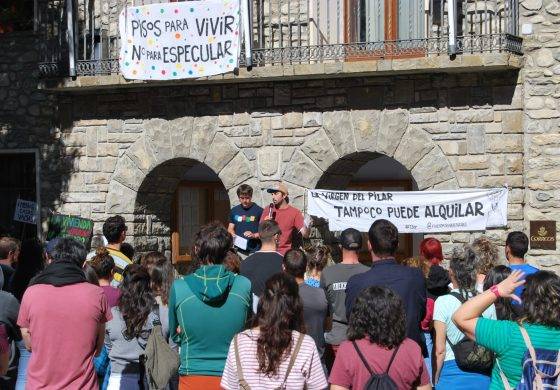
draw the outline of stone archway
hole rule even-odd
[[[323,174],[336,162],[348,156],[363,152],[376,153],[393,158],[409,170],[420,190],[431,189],[453,189],[459,187],[453,168],[441,149],[421,126],[410,123],[408,111],[399,109],[393,110],[373,110],[325,112],[322,116],[322,127],[308,138],[302,146],[295,151],[283,174],[283,178],[298,194],[303,195],[305,188],[315,188]]]
[[[230,200],[234,199],[236,186],[244,182],[254,182],[254,171],[249,160],[223,133],[218,131],[217,117],[186,117],[172,120],[154,119],[146,122],[140,137],[120,156],[109,184],[106,206],[106,214],[121,214],[133,228],[133,242],[139,252],[151,250],[167,251],[170,247],[169,231],[170,227],[169,211],[162,213],[150,207],[154,205],[167,210],[171,209],[171,196],[181,178],[181,174],[196,163],[203,163],[215,172],[229,194]]]

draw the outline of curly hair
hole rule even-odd
[[[522,295],[523,303],[523,311],[525,316],[523,320],[529,323],[543,325],[558,329],[560,329],[560,277],[554,273],[549,271],[539,271],[526,277],[525,290]]]
[[[389,288],[376,286],[372,286],[363,290],[356,299],[349,317],[349,324],[347,334],[349,340],[355,340],[367,337],[373,343],[386,348],[391,349],[401,344],[405,337],[406,328],[405,323],[405,314],[403,302],[399,296]]]
[[[427,278],[429,274],[430,268],[430,263],[419,257],[411,257],[398,262],[409,267],[413,268],[417,268],[421,270],[425,278]]]
[[[90,266],[94,269],[98,277],[102,279],[111,279],[112,275],[115,265],[113,258],[105,247],[97,247],[94,256],[89,262]]]
[[[124,337],[129,340],[140,336],[143,328],[149,315],[156,303],[154,296],[150,287],[150,276],[145,268],[138,264],[131,264],[124,269],[123,280],[120,286],[121,291],[121,295],[118,302],[118,307],[122,315],[125,325],[123,332]]]
[[[519,318],[514,307],[511,299],[502,298],[498,298],[495,304],[497,319],[502,320],[516,321]],[[492,286],[501,282],[509,276],[512,272],[510,268],[504,265],[499,265],[490,270],[488,274],[486,275],[483,286],[483,290],[489,290]]]
[[[461,292],[465,294],[469,292],[474,293],[476,290],[476,278],[477,270],[475,266],[476,255],[473,249],[470,245],[465,244],[454,248],[450,259],[450,268],[457,283],[457,287]]]
[[[475,253],[476,257],[476,270],[478,274],[486,275],[487,273],[499,263],[499,254],[498,247],[490,241],[489,237],[481,236],[474,240],[471,246]]]
[[[278,273],[269,278],[266,283],[264,292],[258,303],[257,313],[252,326],[259,327],[260,331],[257,341],[257,358],[259,365],[259,371],[266,375],[271,376],[277,375],[280,364],[288,356],[292,346],[292,331],[305,332],[303,321],[303,307],[299,297],[299,288],[294,278],[284,273]]]
[[[314,270],[319,272],[323,270],[327,265],[333,263],[331,255],[331,251],[329,247],[325,245],[311,245],[304,248],[308,261],[307,266],[308,270]]]

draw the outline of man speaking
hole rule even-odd
[[[275,220],[278,224],[282,233],[280,236],[277,251],[283,256],[292,246],[292,240],[293,234],[301,234],[303,238],[308,238],[310,233],[311,217],[304,219],[302,212],[289,204],[289,194],[287,186],[283,182],[279,182],[267,189],[268,193],[272,194],[272,203],[265,207],[261,217],[261,221],[270,220]]]

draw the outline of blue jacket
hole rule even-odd
[[[353,305],[357,297],[362,290],[371,286],[378,286],[387,287],[391,289],[399,295],[403,301],[406,317],[406,336],[419,344],[422,349],[424,356],[427,356],[427,350],[425,344],[425,340],[420,327],[420,322],[424,319],[426,308],[426,286],[424,277],[420,269],[397,264],[394,259],[382,259],[374,262],[370,270],[363,273],[352,276],[349,280],[346,287],[346,300],[345,302],[347,317],[349,317]]]

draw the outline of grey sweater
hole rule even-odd
[[[159,306],[159,316],[154,313],[150,313],[143,329],[141,337],[136,338],[129,340],[125,339],[123,332],[126,326],[120,310],[116,307],[111,308],[113,319],[107,323],[106,327],[105,344],[108,350],[111,363],[111,373],[140,373],[139,358],[144,352],[149,335],[153,327],[153,320],[161,318],[166,320],[167,314],[167,307],[163,306]],[[167,340],[169,334],[167,321],[162,321],[162,330]]]

